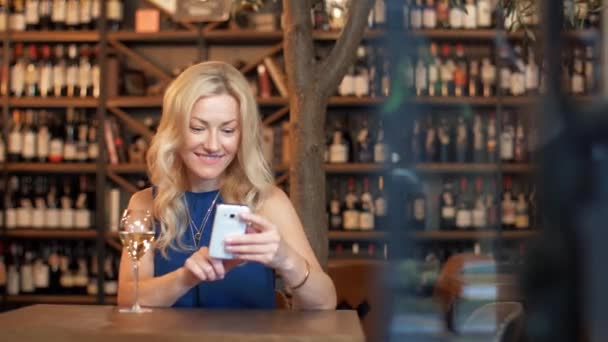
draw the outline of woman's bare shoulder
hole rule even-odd
[[[129,209],[138,210],[152,210],[153,204],[153,196],[152,187],[148,187],[137,192],[132,195],[128,205]]]

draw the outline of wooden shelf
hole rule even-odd
[[[99,103],[98,99],[94,98],[66,97],[50,97],[46,98],[38,97],[11,97],[9,100],[9,106],[16,107],[50,108],[76,107],[91,108],[96,108]]]
[[[160,96],[121,96],[119,97],[115,97],[109,98],[107,103],[108,107],[142,108],[161,107],[163,98]],[[281,97],[271,97],[267,98],[258,98],[257,101],[260,106],[284,106],[288,104],[288,99]]]
[[[10,40],[16,42],[26,42],[49,43],[55,42],[76,43],[98,43],[100,39],[100,35],[98,31],[30,31],[14,32],[10,32]]]
[[[330,240],[386,240],[388,236],[388,233],[383,231],[329,231],[328,235]]]
[[[527,106],[531,105],[540,99],[540,97],[524,96],[505,96],[501,98],[496,96],[486,97],[480,97],[482,96],[474,97],[464,96],[460,97],[454,96],[438,96],[434,97],[426,96],[419,96],[417,97],[410,97],[405,102],[409,104],[424,105],[440,107],[450,106],[455,107],[462,106],[493,107],[500,103],[506,106],[514,107]]]
[[[283,38],[283,32],[279,30],[265,32],[248,29],[217,29],[202,33],[207,43],[220,44],[269,44],[281,42]],[[157,43],[196,43],[199,38],[198,31],[182,30],[171,30],[149,33],[140,33],[133,31],[114,31],[108,32],[108,39],[126,42]],[[23,31],[21,32],[10,32],[10,39],[15,42],[38,42],[42,43],[53,42],[97,43],[100,39],[99,31]],[[438,40],[463,41],[485,41],[492,42],[496,37],[497,29],[476,29],[472,30],[462,29],[424,29],[416,30],[402,31],[403,36],[409,36],[415,38]],[[567,31],[563,35],[566,39],[586,41],[595,41],[601,37],[597,29]],[[336,41],[340,35],[339,31],[318,31],[313,31],[313,38],[318,41]],[[387,35],[385,30],[372,29],[364,32],[363,40],[385,39]],[[506,37],[511,40],[522,40],[526,36],[522,30],[515,32],[506,32]]]
[[[510,231],[500,232],[487,230],[479,231],[452,231],[430,230],[425,231],[420,231],[412,234],[412,238],[419,240],[448,241],[478,240],[502,238],[509,239],[526,239],[534,236],[539,233],[533,230],[519,231]]]
[[[10,303],[17,303],[58,304],[94,304],[98,303],[96,296],[83,295],[37,295],[34,294],[30,295],[10,295],[6,297],[6,301]],[[109,302],[107,298],[105,302]]]
[[[32,229],[14,228],[16,229],[5,230],[3,235],[13,238],[24,238],[47,239],[95,239],[98,233],[93,229],[49,229],[45,228],[37,229]]]
[[[325,169],[326,173],[331,174],[339,174],[343,173],[350,174],[367,173],[374,172],[378,172],[383,170],[385,166],[383,164],[363,163],[355,163],[333,164],[329,163],[325,165]]]
[[[187,43],[196,42],[198,34],[196,31],[183,30],[179,31],[176,30],[172,31],[164,31],[149,33],[142,33],[131,31],[122,31],[108,32],[108,40],[117,40],[125,42],[148,42],[152,43],[169,42],[182,42]]]
[[[97,169],[97,163],[7,163],[6,166],[9,172],[25,172],[48,173],[95,173]]]
[[[122,163],[124,164],[120,164],[108,165],[108,170],[111,171],[118,173],[144,173],[148,170],[146,164],[142,164]]]
[[[534,167],[530,164],[526,163],[511,163],[507,164],[489,163],[419,163],[414,167],[417,172],[430,174],[435,173],[441,174],[448,173],[494,173],[500,170],[505,173],[527,173],[533,171]]]

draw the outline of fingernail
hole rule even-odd
[[[233,242],[233,239],[231,238],[225,238],[224,242],[226,243],[224,244],[229,244]]]

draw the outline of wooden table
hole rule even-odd
[[[44,341],[48,342],[67,341],[93,342],[100,341],[123,342],[143,341],[147,342],[160,341],[298,341],[365,341],[357,315],[354,311],[340,311],[232,310],[176,309],[154,309],[152,313],[138,314],[120,314],[115,306],[40,305],[32,306],[0,314],[0,341]]]

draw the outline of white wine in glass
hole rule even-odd
[[[127,313],[135,313],[150,312],[150,309],[145,309],[140,306],[138,301],[139,263],[141,257],[146,254],[151,247],[155,234],[152,222],[152,217],[149,211],[145,210],[136,210],[126,209],[120,221],[120,227],[119,236],[123,246],[131,260],[133,265],[135,288],[135,297],[133,307],[121,309],[120,312]]]

